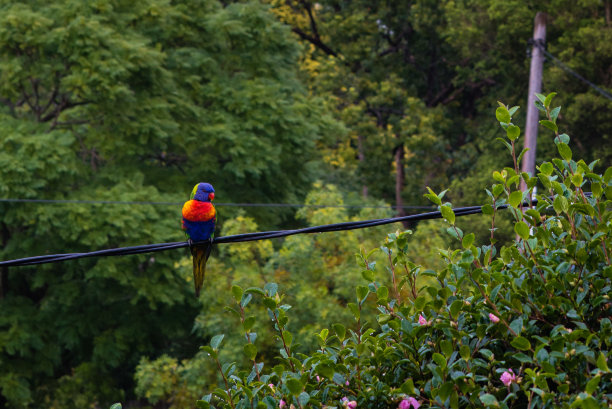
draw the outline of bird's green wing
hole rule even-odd
[[[197,189],[199,184],[196,184],[192,190],[190,197],[190,200],[193,200],[196,193],[197,193]]]

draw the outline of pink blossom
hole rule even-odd
[[[426,320],[424,316],[421,313],[419,316],[418,323],[423,326],[429,325],[431,322]]]
[[[409,409],[412,407],[413,409],[417,409],[422,405],[413,397],[409,397],[404,399],[399,403],[398,408],[401,409]]]
[[[494,323],[498,323],[500,320],[500,318],[499,318],[495,315],[491,313],[489,313],[489,317],[490,321]]]
[[[279,403],[279,408],[282,409],[286,407],[286,403],[282,398]]]
[[[321,379],[319,375],[316,375],[316,381],[319,382],[321,381]]]
[[[357,402],[353,400],[354,401],[349,401],[348,398],[344,397],[341,400],[344,407],[349,409],[353,409],[357,408]]]
[[[509,386],[511,383],[516,382],[516,376],[513,372],[511,368],[507,371],[503,372],[503,373],[500,378],[500,379],[505,386]]]
[[[350,384],[351,383],[347,380],[345,383],[346,386],[349,386]]]

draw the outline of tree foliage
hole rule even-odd
[[[533,15],[538,11],[548,12],[548,50],[585,77],[604,88],[610,88],[610,1],[425,0],[413,1],[310,1],[123,0],[0,1],[0,198],[182,203],[195,182],[212,181],[222,202],[301,203],[312,205],[382,206],[378,208],[219,208],[220,234],[228,234],[390,216],[389,204],[426,205],[424,185],[438,191],[450,185],[447,197],[457,204],[472,204],[491,199],[483,189],[492,171],[513,164],[501,145],[489,144],[498,131],[488,118],[499,94],[516,106],[526,102],[528,64],[526,40],[531,36]],[[225,332],[220,359],[226,362],[243,353],[241,328],[224,313],[233,285],[264,288],[265,283],[278,282],[292,307],[287,328],[301,344],[292,351],[306,354],[319,344],[309,335],[334,322],[350,321],[354,285],[363,274],[353,268],[353,253],[359,248],[375,248],[396,227],[292,238],[285,240],[218,247],[212,257],[203,300],[193,300],[188,254],[179,252],[77,261],[23,268],[0,268],[0,407],[99,407],[118,397],[132,406],[190,407],[208,385],[223,381],[197,346]],[[183,239],[178,206],[1,202],[0,207],[0,260],[43,254],[82,251]],[[548,61],[545,67],[544,90],[559,89],[564,107],[558,126],[559,135],[572,133],[572,154],[609,165],[610,102]],[[436,248],[448,248],[451,238],[440,221],[410,226],[409,255],[414,263],[439,272],[447,265],[436,256]],[[258,330],[257,357],[269,369],[279,348],[273,331],[266,329],[266,307],[255,293],[250,304]],[[496,246],[510,246],[516,236],[512,214],[496,212]],[[474,216],[456,221],[458,229],[475,232],[475,243],[490,240],[489,221]],[[538,161],[558,152],[553,136],[539,139]],[[433,285],[434,277],[419,277],[418,287]],[[362,315],[373,323],[377,311],[365,308]],[[381,252],[374,256],[379,266],[387,259]],[[384,282],[384,272],[376,271],[374,280]]]
[[[548,14],[547,49],[580,74],[602,87],[610,87],[609,71],[611,23],[610,1],[538,1],[464,0],[399,2],[395,1],[269,1],[274,10],[293,30],[307,47],[302,63],[311,92],[327,96],[330,108],[349,127],[349,132],[338,141],[329,157],[331,165],[355,174],[354,185],[364,185],[371,194],[399,204],[420,202],[426,185],[441,188],[454,181],[451,196],[459,203],[465,203],[465,199],[484,198],[478,188],[486,181],[482,178],[496,168],[501,151],[487,143],[495,132],[486,119],[497,95],[503,95],[515,105],[525,105],[529,72],[528,41],[532,36],[534,15],[540,10]],[[609,153],[602,146],[609,146],[610,101],[547,60],[544,75],[544,91],[557,90],[563,95],[565,130],[573,134],[575,149],[589,161],[599,157],[605,164],[610,162]],[[544,137],[538,143],[539,161],[556,152],[552,139]],[[587,119],[594,108],[598,108],[596,122]]]
[[[3,2],[0,6],[0,98],[0,194],[1,198],[181,202],[194,184],[205,179],[214,183],[225,201],[296,201],[315,177],[315,142],[335,127],[315,101],[303,91],[297,77],[298,46],[285,27],[255,1],[224,7],[216,1],[94,1],[54,1]],[[176,269],[182,254],[170,254],[89,260],[0,271],[0,404],[41,406],[43,401],[58,407],[80,407],[79,393],[91,402],[105,402],[120,389],[130,394],[132,371],[142,355],[168,353],[182,356],[191,354],[196,343],[189,333],[199,305],[192,298],[186,269]],[[2,260],[47,253],[77,252],[128,245],[181,240],[179,207],[146,205],[52,204],[1,202],[0,207],[1,256]]]
[[[593,172],[594,165],[573,159],[567,134],[555,136],[559,157],[541,164],[535,177],[518,171],[520,160],[513,144],[521,131],[511,122],[514,109],[500,104],[496,114],[507,135],[503,140],[516,164],[493,174],[494,183],[487,191],[492,201],[482,207],[493,231],[488,241],[477,242],[474,234],[461,232],[450,204],[442,202],[443,194],[426,194],[440,209],[456,242],[453,247],[439,250],[445,264],[435,272],[411,262],[409,232],[389,234],[381,248],[357,255],[365,285],[358,285],[347,307],[354,319],[339,322],[314,333],[319,346],[302,355],[297,345],[305,339],[289,329],[293,310],[274,283],[246,289],[233,285],[233,307],[242,325],[245,356],[253,362],[244,369],[236,364],[234,355],[226,362],[222,353],[226,343],[224,335],[213,336],[208,345],[200,347],[223,378],[196,404],[201,408],[350,407],[384,408],[393,407],[469,408],[476,407],[587,408],[606,407],[610,402],[610,347],[612,343],[611,305],[609,298],[612,269],[609,260],[612,181],[612,167],[601,174]],[[262,361],[257,334],[261,329],[245,316],[262,307],[275,334],[278,353],[272,367]],[[503,204],[513,216],[517,241],[509,246],[495,247],[495,215]],[[376,275],[377,263],[372,255],[377,251],[385,255],[389,276],[380,282]],[[544,186],[535,205],[522,202],[539,182]],[[549,98],[542,97],[542,107],[553,125],[557,121]],[[522,179],[529,188],[525,194],[518,189]],[[422,276],[434,278],[430,283],[418,280]]]

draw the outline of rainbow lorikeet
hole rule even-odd
[[[193,272],[196,297],[199,297],[200,291],[202,287],[205,275],[206,264],[211,252],[216,220],[216,212],[215,207],[211,203],[214,198],[214,189],[212,185],[208,183],[198,183],[193,189],[189,200],[183,205],[182,212],[182,227],[186,234],[189,240],[190,249],[193,257]]]

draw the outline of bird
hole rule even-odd
[[[182,206],[182,228],[185,232],[188,239],[190,249],[193,259],[193,273],[196,297],[199,297],[205,276],[206,264],[211,252],[216,220],[216,210],[212,203],[214,197],[215,191],[213,187],[210,183],[197,183],[191,192],[190,199]]]

